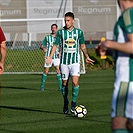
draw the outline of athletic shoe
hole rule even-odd
[[[71,102],[71,110],[70,110],[72,114],[74,113],[76,105],[76,102]]]
[[[64,114],[68,114],[68,110],[69,112],[68,107],[68,101],[64,101],[64,105],[63,110]]]

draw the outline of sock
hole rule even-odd
[[[62,83],[61,74],[57,74],[57,78],[58,84],[60,91],[62,88]]]
[[[130,133],[128,130],[124,129],[116,129],[115,131],[114,129],[112,133]]]
[[[47,76],[48,75],[43,73],[42,75],[42,79],[41,86],[44,86]]]
[[[79,85],[77,86],[73,86],[72,91],[72,101],[75,102],[76,102],[77,96],[78,98],[79,90]]]
[[[67,99],[68,93],[68,86],[63,86],[61,92],[62,90],[62,96],[63,94],[64,101],[68,101],[68,97]]]

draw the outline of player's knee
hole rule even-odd
[[[119,124],[118,121],[114,120],[112,122],[112,129],[117,129]]]
[[[48,73],[48,71],[45,71],[46,76]]]
[[[72,84],[74,86],[78,86],[78,82],[73,81]]]
[[[67,86],[68,84],[67,85],[67,80],[63,80],[62,84],[63,86]]]
[[[112,119],[112,129],[119,129],[124,128],[125,130],[126,127],[127,119],[123,117],[116,117]]]
[[[47,74],[48,74],[49,70],[44,70],[44,73]]]

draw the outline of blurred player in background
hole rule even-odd
[[[50,64],[52,60],[52,56],[53,56],[55,52],[57,47],[61,44],[61,49],[62,47],[61,54],[61,70],[62,78],[63,82],[62,93],[64,99],[64,103],[63,110],[64,114],[67,114],[68,112],[68,83],[69,75],[71,75],[72,79],[72,98],[71,107],[71,111],[73,114],[76,104],[76,100],[78,96],[79,92],[79,86],[80,68],[80,60],[79,49],[81,48],[86,58],[86,62],[92,64],[93,64],[94,61],[90,59],[88,54],[87,51],[84,39],[83,31],[79,29],[74,27],[74,14],[71,12],[67,12],[65,15],[65,27],[57,31],[56,37],[56,41],[55,41],[50,55],[46,61],[49,65]]]
[[[0,75],[3,74],[4,70],[4,64],[6,56],[6,39],[2,30],[0,26],[0,52],[1,56],[0,65]]]
[[[122,13],[115,25],[114,30],[114,41],[107,40],[103,42],[100,43],[99,46],[102,50],[112,49],[116,50],[114,51],[115,57],[115,77],[114,90],[112,100],[112,110],[111,114],[112,120],[112,132],[115,133],[133,133],[133,0],[118,0],[118,3],[122,12]]]
[[[59,58],[60,56],[59,49],[57,48],[55,53],[52,57],[52,62],[49,64],[45,63],[44,66],[44,73],[42,75],[42,80],[40,90],[43,91],[44,89],[44,85],[47,77],[48,71],[49,73],[49,68],[53,66],[52,65],[53,63],[56,70],[58,83],[59,89],[60,91],[62,87],[62,81],[59,67],[60,63],[60,58]],[[50,54],[50,52],[53,45],[53,41],[54,42],[56,38],[55,39],[57,28],[58,30],[58,26],[56,24],[52,24],[51,27],[52,34],[51,32],[51,34],[46,36],[43,41],[41,47],[41,48],[45,53],[45,60]]]

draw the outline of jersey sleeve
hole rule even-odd
[[[6,41],[6,40],[5,36],[0,26],[0,44],[3,44],[1,43]]]
[[[54,44],[59,46],[60,44],[61,37],[60,32],[60,30],[58,30],[56,34],[56,38]]]
[[[124,26],[125,24],[124,29],[127,34],[132,34],[133,32],[133,8],[131,8],[127,10],[123,13],[123,16]]]
[[[80,30],[79,43],[80,44],[85,44],[84,35],[82,30]]]
[[[42,45],[45,47],[47,47],[47,35],[42,42]]]

